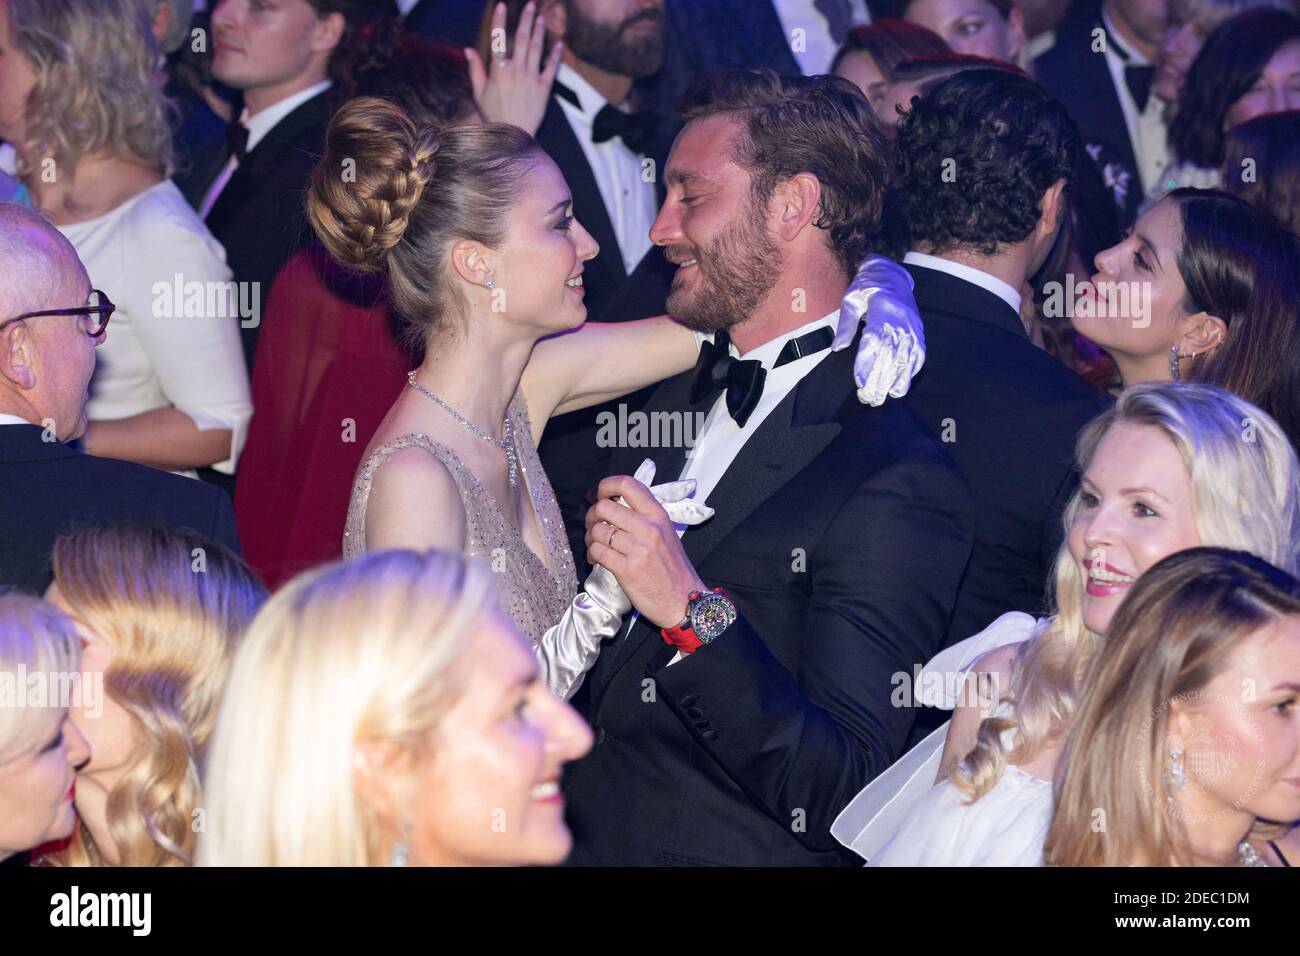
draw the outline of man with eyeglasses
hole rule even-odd
[[[97,347],[104,340],[114,306],[103,293],[92,288],[85,270],[68,240],[33,211],[15,204],[0,204],[0,584],[42,593],[50,582],[49,555],[56,536],[76,528],[92,526],[188,527],[210,539],[239,550],[230,499],[217,487],[132,463],[87,455],[68,444],[84,434],[87,424],[85,408]]]

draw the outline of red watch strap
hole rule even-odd
[[[673,627],[661,629],[661,636],[665,642],[675,647],[684,654],[689,654],[703,646],[703,643],[694,632],[689,615],[690,604],[701,596],[702,591],[693,591],[688,596],[688,613],[682,623]]]
[[[692,628],[688,625],[684,627],[679,626],[661,629],[661,636],[665,642],[676,647],[684,654],[690,654],[704,644],[696,635]]]

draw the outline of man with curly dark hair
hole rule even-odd
[[[963,472],[977,506],[976,540],[949,633],[950,641],[974,635],[1007,611],[1042,612],[1049,569],[1062,536],[1059,517],[1078,480],[1071,461],[1076,433],[1102,406],[1102,399],[1080,377],[1030,342],[1020,317],[1022,290],[1047,258],[1068,215],[1070,193],[1083,143],[1062,105],[1028,77],[994,69],[974,69],[955,74],[918,99],[900,124],[895,150],[895,185],[911,236],[911,250],[904,257],[924,324],[928,357],[906,400],[943,442]]]

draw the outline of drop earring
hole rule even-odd
[[[1172,346],[1171,345],[1169,363],[1171,380],[1176,382],[1181,380],[1181,375],[1179,365],[1179,357],[1176,345]]]
[[[1182,790],[1187,783],[1182,751],[1176,743],[1170,743],[1168,764],[1163,775],[1163,781],[1170,790]],[[1176,812],[1176,801],[1171,791],[1167,796],[1168,809],[1172,812]]]

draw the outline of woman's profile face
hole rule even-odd
[[[1270,113],[1300,109],[1300,39],[1294,39],[1282,45],[1272,56],[1251,89],[1233,103],[1225,113],[1223,127],[1225,131],[1256,117]]]
[[[588,318],[581,279],[585,263],[596,255],[600,248],[573,215],[571,193],[555,162],[541,153],[530,170],[507,217],[506,239],[496,254],[492,310],[546,333],[575,328]]]
[[[78,618],[76,610],[64,598],[56,581],[47,589],[46,600],[63,610],[73,621],[82,642],[81,670],[89,679],[101,681],[105,691],[95,706],[74,707],[70,712],[70,721],[90,747],[90,759],[81,763],[77,774],[79,807],[84,816],[87,806],[103,807],[108,795],[127,771],[135,764],[139,754],[134,722],[128,712],[110,693],[108,677],[115,651],[103,637],[93,632]],[[115,862],[116,848],[109,840],[97,846],[107,862]]]
[[[1096,271],[1073,304],[1071,320],[1074,329],[1114,356],[1139,359],[1168,354],[1173,344],[1178,341],[1189,317],[1184,308],[1187,289],[1177,263],[1183,242],[1181,217],[1176,200],[1165,198],[1139,217],[1128,237],[1095,256]]]
[[[1170,735],[1182,751],[1188,786],[1200,791],[1187,803],[1206,817],[1244,811],[1257,818],[1283,822],[1300,820],[1300,645],[1300,616],[1280,617],[1237,646],[1208,685],[1171,707]]]
[[[1173,442],[1155,427],[1117,422],[1106,431],[1082,477],[1077,514],[1066,536],[1071,558],[1077,562],[1085,583],[1082,607],[1085,625],[1095,633],[1105,633],[1120,603],[1142,573],[1170,554],[1202,544],[1195,520],[1194,491],[1183,460]]]
[[[38,741],[23,753],[0,765],[0,859],[50,841],[63,839],[72,833],[76,823],[74,804],[74,779],[76,767],[85,762],[89,755],[86,743],[68,716],[67,707],[48,710],[45,730]]]
[[[981,56],[1015,64],[1025,41],[1023,22],[1019,10],[1013,9],[1009,17],[1004,17],[994,5],[986,0],[913,0],[905,6],[904,19],[928,28],[942,37],[955,53]]]
[[[564,820],[564,803],[559,787],[562,765],[585,754],[593,744],[590,728],[567,703],[556,698],[541,680],[538,663],[526,641],[506,618],[496,613],[473,638],[457,666],[464,666],[461,694],[432,733],[418,768],[410,840],[413,862],[428,865],[533,865],[562,863],[573,842]]]

